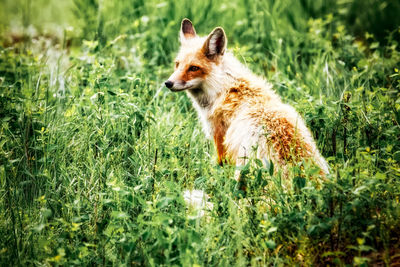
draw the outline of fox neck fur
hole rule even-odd
[[[280,97],[272,90],[272,86],[263,79],[255,75],[246,67],[235,58],[233,54],[227,51],[222,57],[218,65],[213,68],[211,72],[207,76],[201,87],[187,90],[187,94],[190,98],[198,114],[203,126],[203,129],[207,137],[210,138],[213,136],[213,129],[210,124],[210,118],[212,118],[217,104],[221,102],[232,87],[239,81],[248,80],[246,81],[251,81],[254,87],[262,88],[269,97],[270,100],[275,102],[281,102]]]

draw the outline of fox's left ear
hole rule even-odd
[[[210,59],[214,59],[217,56],[223,55],[226,49],[227,41],[227,39],[224,31],[222,27],[217,27],[211,32],[207,38],[207,39],[204,44],[203,49],[204,54]]]
[[[189,19],[185,18],[186,19],[183,19],[181,24],[180,39],[182,41],[186,39],[188,39],[192,38],[196,36],[196,32],[192,23]]]

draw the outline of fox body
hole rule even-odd
[[[181,26],[180,37],[181,47],[175,62],[175,71],[164,84],[172,91],[186,91],[199,115],[206,136],[214,140],[220,165],[225,161],[239,165],[243,165],[249,156],[255,156],[263,160],[267,159],[284,169],[291,164],[295,164],[304,160],[309,160],[320,167],[322,174],[328,174],[328,165],[319,152],[311,134],[300,115],[289,105],[282,103],[281,99],[273,90],[271,85],[263,79],[255,75],[237,60],[226,48],[227,40],[224,30],[218,26],[206,37],[199,37],[189,19],[183,19]]]

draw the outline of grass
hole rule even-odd
[[[394,264],[399,262],[400,245],[400,77],[399,22],[395,11],[399,7],[397,1],[246,1],[141,1],[101,1],[89,0],[60,3],[56,1],[7,1],[0,12],[0,211],[0,265],[172,265],[191,266],[264,265],[342,265]],[[273,175],[272,166],[266,166],[255,160],[242,170],[248,180],[248,191],[244,196],[233,179],[233,166],[218,167],[213,143],[205,138],[189,99],[183,94],[173,94],[163,87],[163,82],[172,71],[180,21],[185,17],[192,19],[199,33],[206,34],[219,25],[224,27],[228,37],[228,47],[253,71],[268,78],[285,101],[293,105],[304,117],[332,170],[331,179],[319,185],[308,179],[293,174],[290,188],[284,188],[280,175]],[[201,189],[207,193],[214,208],[200,218],[188,211],[183,196],[185,189]],[[363,7],[369,14],[354,18],[354,10]],[[311,168],[306,170],[306,176],[313,176]]]

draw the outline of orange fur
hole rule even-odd
[[[221,166],[222,165],[226,159],[226,149],[224,145],[225,134],[226,132],[226,128],[222,120],[215,120],[214,129],[214,142],[216,147],[218,158],[218,162]]]
[[[228,89],[223,101],[216,107],[210,119],[214,128],[214,139],[217,149],[219,162],[221,163],[224,157],[228,157],[230,162],[234,162],[238,158],[237,151],[232,151],[227,155],[227,149],[223,142],[227,130],[230,126],[232,119],[240,106],[249,105],[249,113],[251,117],[256,118],[258,123],[265,127],[265,131],[266,141],[271,143],[276,153],[275,158],[280,162],[290,162],[294,163],[305,157],[309,157],[312,154],[311,147],[306,144],[299,135],[296,135],[296,127],[287,118],[283,117],[277,111],[267,111],[265,107],[272,98],[260,88],[252,88],[249,82],[244,79],[238,79],[237,83],[232,88]]]
[[[191,55],[189,55],[179,62],[179,67],[180,65],[184,66],[182,71],[179,77],[182,81],[186,82],[195,78],[204,78],[209,74],[211,67],[210,61],[207,58],[203,53],[202,51],[197,51],[199,52],[196,52]],[[197,71],[189,71],[190,66],[197,66],[201,68]]]

